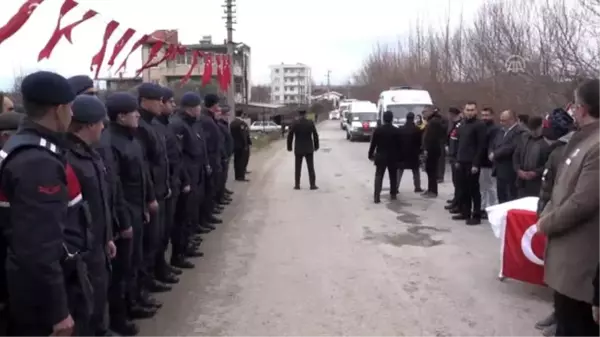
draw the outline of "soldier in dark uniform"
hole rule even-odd
[[[89,212],[83,203],[79,182],[71,166],[67,163],[64,153],[64,135],[71,121],[71,103],[75,97],[66,79],[55,73],[40,71],[27,76],[22,82],[21,90],[26,110],[26,117],[20,129],[9,139],[0,152],[1,164],[0,197],[0,217],[3,233],[4,246],[2,255],[2,298],[8,297],[9,317],[9,335],[34,336],[51,335],[88,335],[92,301],[86,267],[81,257],[88,249],[89,227]]]
[[[400,130],[393,125],[393,113],[390,111],[386,111],[383,116],[384,124],[377,127],[374,132],[371,141],[368,153],[369,160],[374,161],[376,167],[374,187],[374,203],[380,203],[380,198],[382,187],[382,183],[384,174],[387,168],[390,184],[390,199],[396,200],[398,191],[396,182],[397,177],[398,149],[402,147]]]
[[[224,142],[222,134],[217,126],[216,119],[221,113],[218,96],[214,94],[207,94],[204,99],[204,108],[198,120],[198,124],[201,128],[205,139],[209,168],[210,173],[205,185],[206,191],[203,200],[200,215],[204,223],[207,228],[214,229],[213,225],[222,223],[222,220],[216,217],[212,212],[223,208],[217,206],[216,200],[217,194],[218,182],[223,171],[221,163],[222,153],[222,147]]]
[[[116,256],[116,248],[112,238],[110,199],[110,187],[106,176],[107,172],[101,157],[94,147],[100,140],[104,126],[103,121],[106,116],[106,109],[103,103],[98,98],[90,96],[78,96],[74,101],[72,107],[73,115],[67,136],[68,148],[66,152],[67,159],[74,171],[80,183],[82,195],[90,210],[92,238],[90,245],[91,249],[85,257],[94,293],[94,308],[90,322],[91,334],[102,337],[108,333],[107,319],[105,318],[109,278],[110,260]]]
[[[232,200],[229,196],[233,193],[227,189],[226,185],[228,177],[230,159],[233,154],[233,139],[230,132],[229,121],[229,108],[224,108],[216,120],[218,126],[222,136],[223,141],[221,149],[221,159],[222,173],[219,181],[219,185],[217,195],[217,202],[221,205],[228,205]],[[214,213],[219,214],[222,212],[218,210]]]
[[[76,95],[82,95],[97,96],[97,90],[94,86],[93,79],[86,75],[78,75],[69,78],[68,80],[70,84],[72,89]]]
[[[24,117],[24,114],[19,113],[15,111],[5,112],[0,114],[0,149],[4,144],[17,129]]]
[[[194,268],[193,264],[185,258],[189,256],[199,256],[203,254],[196,251],[192,241],[193,232],[208,233],[211,229],[201,226],[198,206],[202,203],[206,189],[205,184],[207,179],[208,161],[202,130],[196,122],[201,113],[202,98],[197,94],[192,92],[187,92],[182,97],[180,103],[181,110],[172,117],[170,127],[176,136],[181,149],[182,161],[181,175],[184,187],[177,201],[174,224],[171,240],[172,244],[171,265],[181,268]]]
[[[160,304],[147,302],[142,298],[138,280],[140,269],[143,259],[143,249],[142,244],[145,221],[144,217],[148,210],[147,171],[145,167],[143,148],[135,136],[140,117],[137,108],[137,99],[129,93],[122,92],[109,95],[106,100],[106,105],[110,122],[108,129],[102,136],[102,147],[106,149],[110,148],[114,159],[112,176],[116,181],[116,186],[122,187],[123,197],[129,218],[129,223],[132,229],[132,234],[130,239],[127,230],[123,228],[120,236],[116,243],[118,252],[117,257],[113,263],[113,274],[110,306],[111,326],[116,330],[115,325],[130,326],[127,322],[124,311],[126,310],[129,318],[135,319],[152,317],[156,312]],[[121,296],[126,300],[126,308],[122,306]]]
[[[174,284],[180,282],[176,275],[182,274],[180,270],[172,267],[166,261],[165,255],[170,239],[170,235],[174,214],[174,204],[172,203],[173,193],[179,194],[180,184],[180,153],[177,144],[176,136],[171,131],[168,126],[169,122],[169,118],[173,113],[175,106],[175,102],[173,96],[173,91],[168,88],[163,87],[162,107],[161,114],[152,120],[152,124],[158,136],[167,158],[168,168],[168,193],[164,201],[159,208],[159,214],[162,227],[162,231],[160,234],[160,247],[157,252],[154,271],[155,278],[159,281],[168,284]]]
[[[246,122],[242,119],[243,111],[242,109],[235,109],[236,118],[230,123],[230,130],[233,141],[234,155],[234,165],[235,181],[249,181],[245,178],[247,158],[249,154],[251,143],[249,143],[250,138],[249,133],[249,128]]]
[[[302,163],[303,159],[306,159],[307,167],[309,176],[310,188],[312,190],[318,189],[315,180],[316,180],[314,167],[314,152],[319,150],[319,137],[314,122],[306,118],[306,110],[298,110],[299,118],[293,122],[289,129],[287,140],[287,148],[290,153],[292,150],[292,145],[294,145],[295,165],[295,184],[294,189],[300,189],[300,182]]]
[[[137,88],[140,118],[137,134],[143,149],[146,169],[149,173],[147,177],[149,211],[147,224],[144,228],[143,241],[144,259],[141,282],[141,301],[153,304],[157,302],[147,294],[146,290],[152,292],[162,292],[169,291],[171,287],[154,279],[154,273],[157,257],[162,247],[162,234],[164,230],[164,202],[169,193],[168,178],[168,165],[164,140],[152,125],[155,118],[160,115],[163,107],[162,100],[164,92],[161,86],[151,83],[143,83]]]

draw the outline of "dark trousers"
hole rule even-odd
[[[128,275],[126,276],[127,290],[127,299],[130,304],[134,302],[140,294],[140,283],[146,273],[143,263],[144,259],[143,248],[143,241],[145,229],[148,225],[143,217],[143,212],[141,208],[130,211],[131,216],[133,235],[131,246],[131,253],[130,268],[127,269]]]
[[[470,163],[460,163],[457,172],[459,176],[458,180],[461,192],[460,193],[458,206],[462,214],[467,217],[481,217],[481,198],[479,180],[479,170],[476,174],[471,172],[472,166]]]
[[[244,157],[245,161],[244,162],[244,169],[246,173],[249,161],[251,150],[251,148],[249,147],[246,152],[245,156]]]
[[[112,271],[108,293],[110,325],[119,325],[127,320],[127,305],[126,298],[128,290],[128,278],[133,274],[131,261],[132,255],[133,239],[117,239],[115,243],[118,253],[112,261]]]
[[[154,269],[154,275],[157,277],[165,276],[170,272],[166,260],[166,252],[170,241],[175,219],[176,204],[179,194],[177,190],[176,192],[172,192],[172,195],[164,201],[163,208],[159,210],[162,219],[162,231],[158,234],[160,234],[159,246],[156,253]]]
[[[312,153],[310,154],[301,155],[299,154],[295,154],[295,186],[300,186],[301,172],[303,159],[305,158],[308,171],[309,179],[310,186],[315,186],[316,182],[316,179],[314,165],[314,157]]]
[[[502,203],[510,201],[517,199],[517,194],[516,179],[509,177],[505,177],[497,176],[497,191],[498,203]]]
[[[404,167],[402,167],[398,168],[397,173],[397,179],[396,190],[399,191],[399,188],[403,174],[405,170],[409,170],[412,171],[414,189],[416,190],[420,190],[421,188],[421,184],[420,169],[418,165],[418,164],[410,168]]]
[[[158,212],[150,214],[150,223],[147,224],[144,229],[143,244],[144,263],[145,273],[143,282],[150,282],[155,273],[157,257],[162,250],[162,242],[164,230],[165,204],[165,200],[158,200],[159,208]]]
[[[439,154],[433,154],[429,153],[425,160],[425,170],[427,174],[428,184],[427,190],[432,193],[436,195],[438,194],[438,179],[439,173],[438,169],[439,161]]]
[[[380,197],[382,189],[383,177],[387,169],[389,179],[390,187],[390,195],[398,195],[397,182],[397,163],[381,163],[376,165],[374,185],[374,197],[376,200]]]
[[[439,157],[438,162],[438,179],[439,181],[443,181],[445,176],[446,160],[446,152],[443,146],[442,145],[442,150]]]
[[[554,305],[557,324],[556,336],[599,336],[599,327],[594,321],[592,317],[592,306],[590,304],[573,299],[559,293],[555,291],[554,296]]]
[[[108,264],[105,247],[101,246],[97,246],[87,255],[85,261],[88,267],[90,283],[94,291],[93,296],[94,308],[91,316],[90,325],[91,331],[96,335],[100,335],[107,332],[108,328],[105,317],[109,283],[109,273]]]
[[[245,158],[249,155],[249,150],[247,149],[238,149],[234,151],[234,159],[233,157],[234,165],[234,169],[235,179],[238,180],[245,180],[246,168],[248,160]]]
[[[215,198],[217,191],[217,186],[218,178],[221,172],[214,172],[209,176],[207,176],[202,185],[199,187],[199,195],[201,195],[199,203],[201,205],[199,215],[200,220],[206,219],[211,216],[215,206]],[[191,224],[196,226],[196,223]],[[200,190],[201,188],[204,193]]]
[[[460,199],[460,187],[461,189],[460,180],[460,174],[459,170],[456,166],[455,164],[456,164],[455,160],[451,160],[450,162],[451,168],[452,181],[454,190],[454,192],[452,200],[452,205],[457,206]]]

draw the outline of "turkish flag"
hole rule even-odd
[[[118,27],[119,23],[113,20],[106,25],[101,48],[92,58],[90,67],[90,71],[93,71],[95,69],[92,67],[96,66],[94,79],[97,79],[99,74],[100,69],[104,60],[107,47],[108,41],[114,32]]]
[[[206,53],[204,56],[204,67],[202,77],[202,85],[206,85],[211,83],[212,78],[213,62],[213,55],[210,53]]]
[[[79,4],[72,0],[64,0],[64,1],[60,9],[59,17],[58,17],[55,29],[53,33],[47,42],[45,46],[39,53],[38,58],[38,62],[45,58],[50,58],[52,52],[60,40],[64,33],[61,27],[61,22],[65,15]]]
[[[112,67],[116,58],[120,53],[128,42],[136,32],[133,28],[128,28],[118,41],[117,41],[113,47],[113,50],[110,57],[108,62],[106,63],[111,67]]]
[[[230,87],[231,79],[231,59],[229,55],[222,55],[223,72],[222,76],[223,80],[223,84],[224,90],[226,90]]]
[[[28,21],[30,17],[37,8],[44,0],[28,0],[21,6],[17,13],[14,14],[4,26],[0,27],[0,45],[9,38],[22,28],[24,24]]]
[[[516,209],[510,209],[506,215],[506,227],[504,232],[501,276],[537,285],[544,285],[544,263],[543,259],[546,243],[546,237],[542,234],[537,232],[536,224],[538,220],[536,212],[530,210]]]
[[[223,59],[221,54],[215,54],[215,59],[217,67],[217,75],[216,75],[219,86],[222,91],[225,91],[226,89],[224,85],[223,78],[224,77],[223,70]]]
[[[125,70],[126,69],[126,65],[129,58],[133,53],[134,52],[141,47],[144,43],[150,39],[150,35],[145,34],[136,41],[131,48],[129,52],[119,67],[116,71],[118,73],[121,69]]]
[[[192,75],[193,71],[197,65],[198,63],[198,58],[203,55],[200,51],[196,50],[195,50],[193,51],[192,52],[192,59],[191,64],[185,76],[181,79],[181,83],[182,85],[188,82]]]

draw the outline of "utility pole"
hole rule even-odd
[[[235,78],[233,68],[234,70],[234,50],[233,33],[234,29],[233,26],[238,23],[235,20],[235,13],[236,15],[235,6],[235,0],[225,0],[225,4],[223,5],[225,17],[224,15],[223,19],[225,19],[227,32],[227,54],[231,62],[230,66],[231,72],[230,85],[227,91],[227,102],[231,111],[235,111]],[[230,116],[234,114],[230,114]]]
[[[330,88],[330,80],[331,70],[327,70],[326,76],[327,78],[327,92],[329,93],[331,91]]]

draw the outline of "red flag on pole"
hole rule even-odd
[[[17,13],[12,16],[11,18],[4,26],[0,27],[0,45],[9,38],[22,28],[22,27],[28,20],[35,10],[44,0],[28,0],[21,6]]]
[[[101,67],[104,60],[105,55],[108,41],[116,29],[120,24],[112,19],[106,26],[103,38],[103,42],[101,48],[95,56],[92,59],[90,67],[90,71],[93,71],[93,67],[96,66],[95,77],[93,78],[97,79]]]
[[[198,60],[199,56],[202,56],[200,51],[196,50],[195,49],[192,53],[192,60],[189,68],[188,71],[185,76],[181,79],[181,83],[182,85],[188,82],[192,75],[194,69],[198,64]]]
[[[225,91],[223,77],[223,59],[221,54],[215,54],[215,59],[217,67],[217,74],[216,74],[218,85],[219,83],[219,88],[223,91]]]
[[[93,10],[88,10],[83,16],[82,18],[75,22],[67,26],[62,29],[63,35],[72,45],[72,39],[71,35],[73,29],[82,23],[96,16],[98,13]]]
[[[132,38],[136,31],[132,28],[128,28],[122,36],[115,44],[113,48],[112,54],[107,63],[110,67],[112,67],[116,58],[123,49],[130,39]]]
[[[142,68],[138,70],[140,72],[145,69],[147,69],[158,65],[165,61],[175,57],[176,56],[178,51],[178,46],[176,45],[171,45],[173,44],[169,45],[161,58],[153,62],[146,62],[146,63]],[[148,61],[151,61],[150,57]],[[152,54],[152,49],[151,52]]]
[[[79,4],[72,0],[64,0],[60,10],[55,29],[53,33],[47,42],[45,46],[39,53],[38,58],[38,62],[46,58],[50,58],[52,52],[60,40],[64,33],[61,28],[61,24],[62,20],[66,14]]]
[[[156,41],[158,42],[155,42],[150,50],[148,55],[148,59],[146,61],[142,66],[142,67],[137,70],[136,71],[136,77],[140,75],[142,71],[146,69],[151,66],[152,66],[152,61],[158,54],[162,48],[165,42],[161,41]]]
[[[231,84],[231,57],[228,55],[223,55],[223,80],[224,78],[223,84],[225,89],[223,90],[227,91]]]
[[[211,83],[212,78],[213,62],[213,57],[212,53],[206,53],[204,56],[204,65],[202,77],[202,85],[206,85],[210,83]]]
[[[118,73],[121,69],[125,70],[128,59],[131,55],[134,52],[146,42],[150,37],[150,35],[145,34],[139,39],[134,44],[130,50],[128,54],[119,67],[116,71]]]

